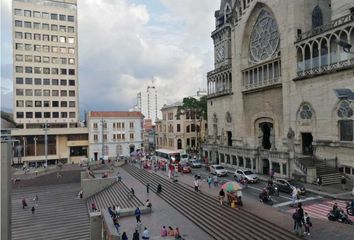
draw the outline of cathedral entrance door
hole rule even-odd
[[[273,124],[268,122],[264,122],[259,124],[260,127],[262,132],[262,147],[265,149],[270,149],[271,147],[271,138],[270,140],[271,134],[271,129],[273,128]]]
[[[262,167],[263,172],[262,173],[266,175],[270,174],[269,173],[270,167],[269,160],[267,159],[262,159],[262,163],[263,169]]]
[[[301,133],[302,137],[302,151],[303,155],[312,155],[313,153],[313,148],[312,144],[313,140],[313,137],[311,133]]]
[[[97,161],[98,159],[98,152],[94,152],[94,161]]]

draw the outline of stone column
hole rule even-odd
[[[1,150],[0,173],[0,203],[1,207],[0,211],[1,221],[1,239],[11,239],[11,181],[11,161],[13,157],[11,147],[12,142],[1,142]]]

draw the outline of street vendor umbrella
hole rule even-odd
[[[234,191],[238,191],[243,189],[244,187],[244,186],[237,182],[231,181],[229,182],[225,182],[227,183],[223,184],[221,188],[225,190],[226,191],[230,191],[230,192]]]

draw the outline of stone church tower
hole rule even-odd
[[[298,177],[308,181],[313,181],[317,175],[323,175],[326,182],[337,181],[337,177],[326,177],[324,172],[343,172],[350,176],[354,176],[353,110],[354,106],[354,53],[354,49],[343,48],[337,43],[341,41],[354,45],[354,2],[349,0],[337,1],[331,0],[221,0],[220,9],[215,12],[216,28],[211,34],[214,44],[214,70],[207,73],[208,100],[208,139],[204,147],[204,156],[212,163],[218,163],[233,168],[243,168],[266,174],[273,170],[276,176],[287,177]]]

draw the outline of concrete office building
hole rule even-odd
[[[160,110],[162,106],[161,99],[159,99],[159,95],[157,89],[153,83],[152,84],[147,86],[146,91],[139,92],[137,95],[137,110],[141,112],[145,117],[147,119],[151,119],[153,124],[155,124],[156,120],[157,119],[161,119],[161,115]]]

